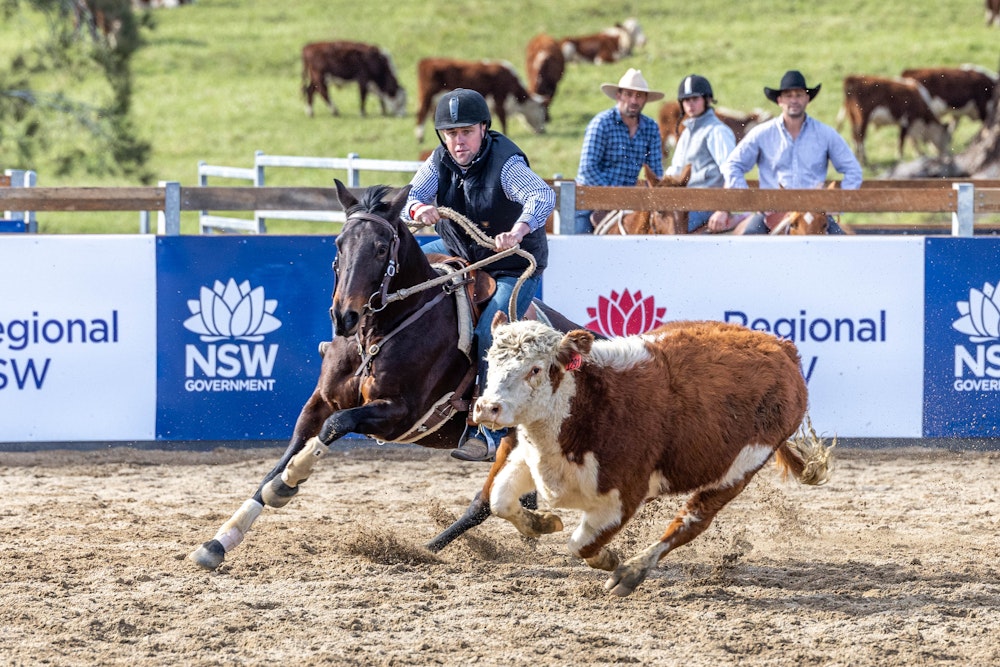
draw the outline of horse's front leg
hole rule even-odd
[[[307,402],[300,413],[289,445],[280,460],[264,478],[255,492],[217,532],[215,536],[191,553],[189,558],[204,569],[216,569],[223,561],[227,553],[241,543],[266,504],[275,507],[282,507],[297,491],[297,485],[307,477],[313,460],[309,460],[308,465],[300,458],[294,475],[288,479],[295,479],[295,483],[290,486],[280,477],[297,456],[310,448],[303,446],[315,440],[309,435],[317,432],[332,412],[332,408],[317,391]],[[274,481],[283,483],[273,486]]]

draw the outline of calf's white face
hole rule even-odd
[[[522,321],[494,327],[494,341],[487,355],[488,367],[487,383],[475,405],[473,416],[477,422],[492,428],[509,427],[518,424],[535,422],[552,414],[552,402],[554,394],[550,371],[557,358],[564,335],[537,322]]]

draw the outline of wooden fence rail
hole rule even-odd
[[[972,182],[954,182],[945,187],[939,182],[919,187],[894,181],[850,191],[838,190],[737,190],[629,187],[582,187],[566,181],[556,181],[561,217],[576,209],[685,210],[821,210],[843,212],[936,212],[953,214],[952,235],[972,235],[975,214],[1000,213],[1000,182],[990,182],[988,188]],[[211,209],[221,211],[288,210],[342,210],[333,187],[191,187],[169,182],[159,187],[56,187],[0,188],[0,210],[19,211],[159,211],[165,213],[158,233],[169,235],[180,234],[180,212]]]

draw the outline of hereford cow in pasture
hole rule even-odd
[[[797,432],[807,410],[807,392],[795,344],[769,334],[722,322],[673,322],[639,336],[597,341],[590,331],[577,330],[564,334],[536,321],[509,322],[501,312],[493,321],[494,342],[488,353],[489,370],[486,386],[474,407],[475,420],[492,428],[517,426],[516,446],[500,450],[489,495],[491,511],[513,523],[522,534],[535,537],[563,529],[561,519],[551,511],[524,509],[518,499],[534,490],[550,507],[582,510],[581,522],[569,540],[569,551],[592,567],[613,572],[604,587],[617,596],[629,595],[668,552],[692,540],[707,528],[718,511],[741,492],[772,455],[780,467],[807,484],[826,482],[827,449],[820,443],[807,454],[787,440]],[[606,546],[645,502],[663,494],[692,494],[660,539],[624,563]]]
[[[986,24],[987,26],[1000,25],[1000,0],[985,0],[985,8]]]
[[[507,133],[507,115],[520,114],[536,133],[544,133],[546,110],[542,98],[529,92],[510,63],[503,61],[470,61],[447,58],[426,58],[419,61],[417,74],[418,102],[416,133],[418,141],[422,142],[424,137],[424,123],[428,114],[432,114],[437,100],[443,93],[460,87],[477,91],[487,100],[495,117],[499,120],[502,132]]]
[[[942,157],[949,153],[951,138],[949,130],[932,111],[930,97],[926,89],[917,81],[910,79],[896,79],[866,75],[851,75],[844,78],[844,102],[837,119],[837,127],[841,126],[845,117],[850,121],[856,156],[863,164],[867,164],[864,144],[868,126],[898,125],[900,129],[898,156],[902,159],[905,139],[909,136],[919,154],[923,155],[925,142],[933,144]]]
[[[931,110],[943,121],[947,115],[951,120],[949,128],[953,133],[961,116],[965,116],[977,121],[985,121],[990,111],[994,91],[997,81],[997,74],[972,65],[965,65],[960,67],[940,67],[907,69],[902,72],[901,77],[917,80],[927,91],[931,100]]]
[[[658,120],[664,155],[668,155],[670,150],[675,146],[683,129],[683,115],[680,104],[675,100],[667,100],[660,107]],[[757,125],[772,118],[771,114],[760,109],[756,109],[751,112],[744,112],[715,106],[715,115],[733,131],[737,142],[741,141],[748,131]]]
[[[532,38],[526,48],[526,69],[527,87],[530,92],[541,97],[547,111],[547,120],[549,108],[565,69],[565,58],[557,41],[552,37],[546,34],[539,34]]]
[[[570,61],[589,62],[596,64],[614,62],[630,55],[634,49],[644,47],[646,38],[636,18],[630,18],[597,34],[562,38],[559,42],[566,60]]]
[[[306,114],[313,117],[313,98],[316,91],[325,100],[333,115],[339,115],[339,110],[330,97],[327,84],[328,79],[339,88],[351,81],[357,81],[360,91],[360,112],[362,116],[366,115],[366,102],[368,93],[373,91],[379,98],[383,115],[403,116],[406,112],[406,92],[399,84],[391,57],[386,51],[374,45],[348,41],[310,43],[302,48],[303,78],[303,92],[306,98]]]

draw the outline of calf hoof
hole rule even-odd
[[[606,548],[602,548],[601,552],[596,556],[584,559],[587,564],[592,568],[607,571],[614,571],[620,563],[620,559],[614,551]]]
[[[644,581],[648,574],[647,570],[626,565],[617,569],[605,583],[605,590],[614,595],[621,597],[625,597],[629,595]]]
[[[225,551],[221,543],[216,538],[206,542],[196,550],[190,554],[188,558],[202,568],[209,570],[214,570],[223,562],[225,555]]]
[[[298,492],[298,486],[294,487],[290,487],[282,481],[280,477],[276,477],[262,487],[261,492],[261,497],[265,505],[275,508],[280,508],[285,506]]]
[[[525,510],[530,518],[530,529],[538,535],[545,534],[549,534],[562,531],[564,527],[560,517],[552,512]]]

